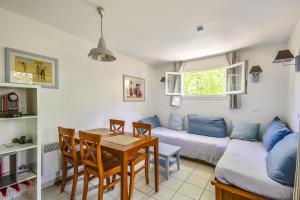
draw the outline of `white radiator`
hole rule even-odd
[[[54,143],[48,144],[43,146],[42,151],[42,183],[45,183],[53,180],[60,176],[61,164],[61,157],[59,143],[57,142],[58,143]]]

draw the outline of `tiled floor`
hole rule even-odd
[[[182,159],[180,172],[176,170],[176,165],[171,167],[171,175],[168,181],[166,180],[163,169],[160,169],[160,189],[159,193],[154,193],[154,173],[153,166],[151,166],[150,177],[150,185],[146,185],[145,182],[144,173],[140,172],[135,181],[135,187],[133,199],[136,200],[192,200],[194,199],[199,200],[215,200],[215,194],[214,189],[211,185],[210,180],[212,178],[214,171],[213,167],[183,159]],[[42,192],[42,200],[54,200],[52,199],[63,200],[67,199],[71,189],[71,184],[66,186],[65,193],[59,193],[59,188],[55,186],[48,188]],[[112,191],[104,194],[104,200],[120,200],[120,187],[119,185]],[[90,182],[90,190],[88,194],[88,199],[91,200],[97,199],[97,180]],[[78,182],[76,197],[77,200],[82,200],[82,194],[83,182],[82,180]]]

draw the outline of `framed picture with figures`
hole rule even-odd
[[[58,59],[40,55],[15,49],[5,47],[5,81],[11,83],[33,84],[40,85],[44,88],[51,88],[58,89]]]
[[[123,101],[125,102],[144,101],[145,101],[145,79],[131,76],[127,75],[123,75]]]

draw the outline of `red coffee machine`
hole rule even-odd
[[[14,92],[13,92],[6,94],[2,96],[2,117],[18,117],[20,116],[19,109],[19,99],[18,95]]]

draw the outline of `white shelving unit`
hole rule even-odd
[[[25,116],[14,118],[10,118],[0,117],[0,121],[5,120],[16,120],[29,119],[33,119],[38,117],[34,115],[27,115]]]
[[[41,200],[41,149],[39,133],[39,125],[38,110],[39,112],[38,103],[40,86],[35,85],[0,83],[0,96],[12,92],[16,92],[19,97],[19,108],[23,115],[21,117],[13,118],[8,118],[0,117],[0,157],[2,164],[2,175],[0,178],[0,188],[4,188],[25,181],[32,181],[32,188],[28,189],[27,192],[17,199],[22,199],[22,196],[27,199],[34,199]],[[26,144],[12,144],[12,138],[20,138],[22,135],[32,139],[32,143]],[[20,170],[20,167],[25,165],[29,168]]]

